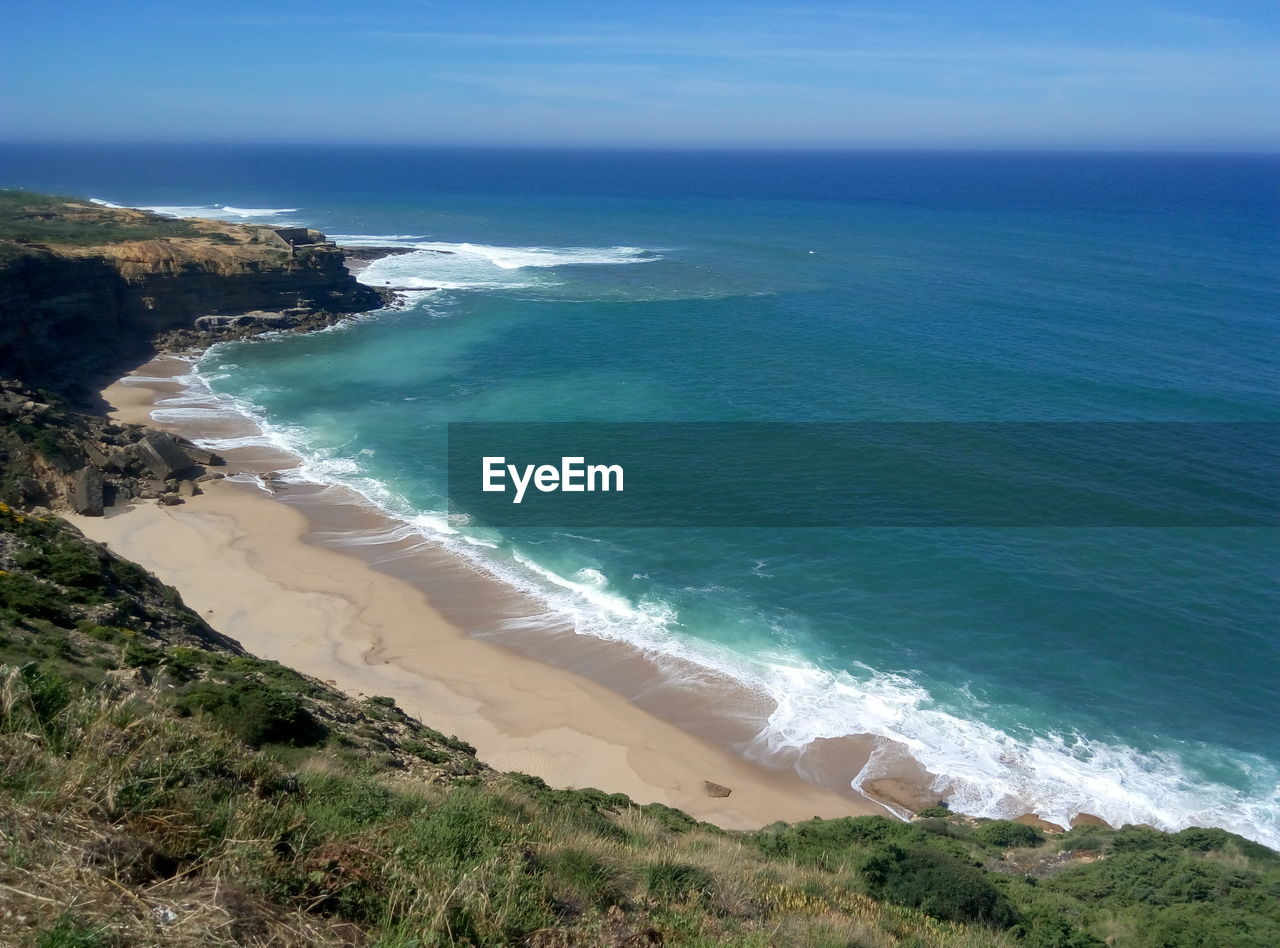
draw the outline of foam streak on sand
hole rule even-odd
[[[189,605],[250,650],[358,694],[389,694],[429,725],[472,741],[491,766],[534,773],[560,786],[594,786],[627,793],[639,801],[660,801],[726,827],[758,827],[773,821],[884,811],[870,801],[810,784],[793,773],[768,770],[645,712],[605,685],[463,633],[540,621],[539,607],[492,584],[460,558],[425,548],[419,535],[407,537],[363,504],[339,501],[334,488],[290,488],[285,504],[246,483],[210,484],[205,494],[176,509],[143,504],[102,519],[74,518],[78,527],[178,588]],[[389,557],[400,570],[431,568],[430,601],[416,587],[349,554],[302,541],[318,528],[336,528],[345,536],[384,535],[389,554],[408,543],[412,562]],[[147,421],[156,397],[175,394],[181,383],[134,380],[132,384],[114,384],[104,394],[122,420]],[[289,462],[286,456],[259,443],[229,452],[232,470],[262,472]],[[594,651],[587,661],[613,663],[620,678],[632,679],[644,659]],[[188,369],[185,361],[162,359],[143,368],[140,377],[171,379]],[[704,779],[734,788],[727,799],[706,796]],[[208,435],[231,435],[232,423],[224,418]]]

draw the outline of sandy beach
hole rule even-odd
[[[770,710],[749,694],[725,694],[727,685],[624,646],[580,635],[537,605],[451,553],[416,538],[387,535],[392,523],[338,488],[291,483],[273,492],[253,475],[290,467],[297,460],[261,445],[227,451],[229,479],[204,483],[204,493],[175,508],[148,503],[108,511],[106,518],[73,517],[80,530],[155,573],[218,630],[262,657],[274,659],[356,695],[388,695],[426,724],[474,743],[481,759],[495,768],[536,774],[555,786],[594,787],[676,807],[727,828],[753,828],[777,821],[886,812],[884,807],[848,788],[872,748],[855,737],[809,747],[803,754],[772,754],[768,766],[749,759],[752,739]],[[102,392],[118,420],[151,424],[154,403],[182,389],[172,378],[188,370],[188,362],[163,356]],[[244,422],[211,420],[159,423],[188,438],[235,435]],[[358,547],[359,555],[332,546],[346,538],[374,538]],[[728,797],[709,795],[707,781],[732,789]]]

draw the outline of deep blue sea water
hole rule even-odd
[[[405,305],[328,333],[217,347],[200,364],[204,378],[308,458],[309,476],[343,481],[427,532],[444,528],[444,425],[451,421],[1280,421],[1280,158],[1232,156],[582,152],[228,147],[12,147],[0,154],[0,183],[240,220],[305,223],[347,241],[434,249],[375,262],[362,280],[423,288]],[[786,746],[854,732],[895,737],[948,783],[952,806],[987,815],[1096,813],[1114,822],[1220,825],[1280,847],[1280,543],[1275,529],[631,529],[486,531],[475,548],[496,570],[575,616],[580,631],[689,656],[749,681],[779,702],[761,745]]]

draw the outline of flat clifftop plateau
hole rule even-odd
[[[191,332],[202,317],[212,317],[201,328],[219,328],[219,318],[252,313],[271,329],[315,324],[323,318],[374,309],[384,304],[377,290],[358,283],[346,269],[343,252],[316,230],[252,226],[205,219],[174,219],[135,209],[102,207],[88,202],[21,191],[0,191],[0,372],[17,375],[32,383],[67,390],[87,375],[114,367],[121,359],[145,355],[155,337],[165,332]]]

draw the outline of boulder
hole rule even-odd
[[[89,460],[95,467],[102,468],[106,467],[109,463],[107,454],[97,445],[92,442],[85,442],[83,446],[86,454]]]
[[[1044,819],[1033,813],[1027,813],[1014,818],[1013,822],[1032,827],[1051,834],[1056,834],[1064,832],[1064,827]]]
[[[730,796],[732,792],[731,788],[709,781],[704,780],[704,788],[707,795],[714,798],[725,798]]]
[[[182,450],[192,461],[200,465],[217,466],[226,463],[219,455],[201,448],[184,439],[175,439]]]
[[[231,325],[232,317],[219,315],[208,315],[199,317],[194,320],[194,325],[197,329],[204,330],[215,330],[225,328]]]
[[[106,470],[113,472],[118,473],[126,471],[131,465],[135,458],[130,451],[123,448],[116,448],[110,452],[103,466]]]
[[[85,467],[76,472],[72,479],[69,501],[76,513],[88,516],[102,516],[104,504],[104,481],[100,471],[92,467]]]
[[[181,448],[172,436],[164,432],[152,432],[140,440],[136,446],[139,458],[145,468],[157,478],[164,480],[191,470],[194,466],[194,462]]]
[[[24,505],[29,506],[46,501],[46,494],[44,488],[33,477],[19,477],[16,484],[21,499]]]
[[[1088,826],[1109,829],[1113,828],[1108,822],[1097,816],[1092,814],[1082,812],[1073,817],[1070,821],[1070,827],[1073,829],[1080,826]]]
[[[114,694],[128,693],[150,685],[152,680],[152,674],[144,667],[132,667],[121,669],[112,669],[105,671],[103,683],[109,693]]]

